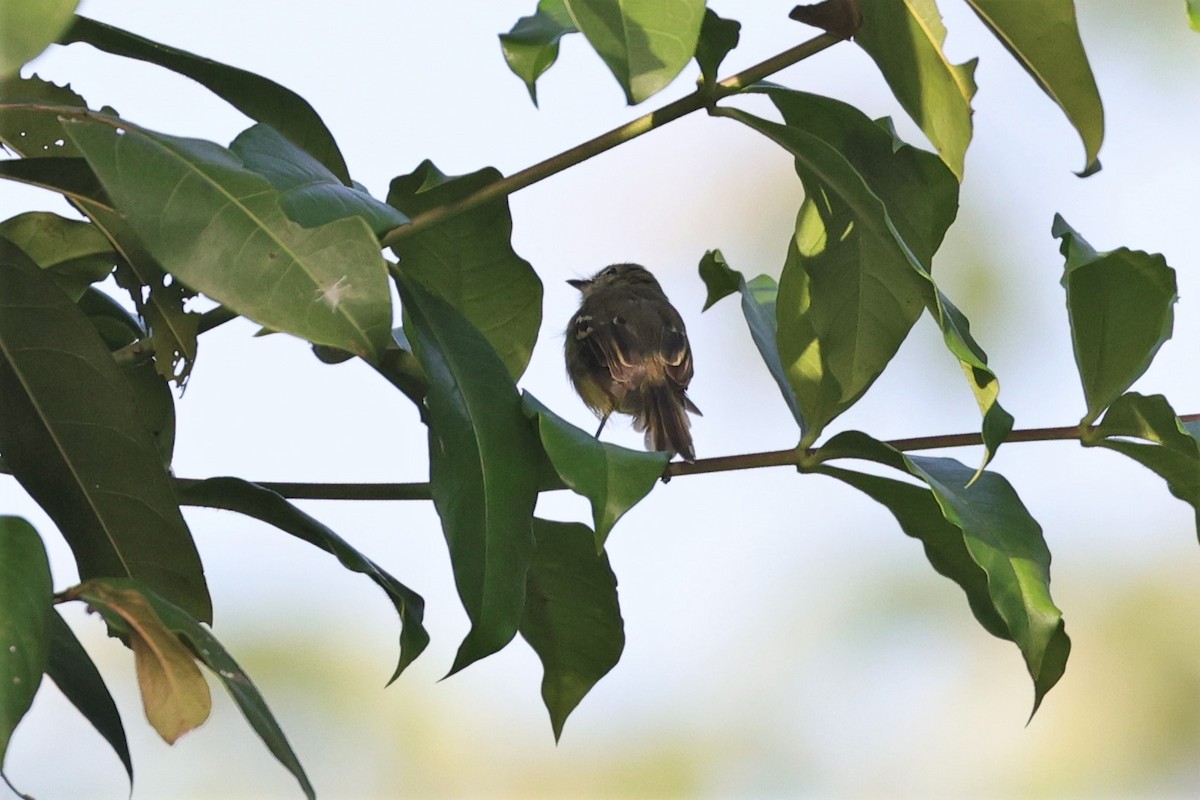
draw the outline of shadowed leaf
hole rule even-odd
[[[31,706],[48,663],[52,589],[50,567],[42,541],[37,531],[24,518],[0,515],[0,770],[3,764],[12,733]]]
[[[719,68],[724,59],[739,44],[741,24],[735,20],[723,18],[710,9],[706,9],[698,41],[696,47],[695,58],[700,68],[704,82],[710,85],[717,82]]]

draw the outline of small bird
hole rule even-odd
[[[568,374],[580,398],[601,420],[598,438],[613,410],[633,416],[635,430],[644,431],[647,449],[676,452],[689,462],[696,460],[687,412],[701,413],[685,393],[693,375],[693,362],[684,322],[651,273],[640,265],[624,263],[608,266],[590,278],[566,281],[582,292],[582,304],[569,323],[564,347]]]

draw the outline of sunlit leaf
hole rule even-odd
[[[578,31],[566,10],[563,0],[540,0],[534,15],[520,18],[509,32],[499,36],[503,53],[510,70],[524,81],[533,102],[537,106],[536,80],[554,64],[558,56],[560,40],[564,35]]]
[[[16,74],[23,65],[37,56],[48,46],[56,40],[59,35],[71,22],[78,0],[0,0],[0,78]]]
[[[1195,31],[1200,32],[1200,0],[1187,0],[1187,11],[1191,28]]]
[[[332,135],[312,106],[298,94],[262,76],[147,39],[124,30],[81,16],[76,16],[74,23],[59,40],[64,44],[76,42],[86,43],[112,54],[140,60],[160,66],[195,80],[250,118],[270,125],[299,147],[313,156],[346,184],[350,183],[345,162]]]
[[[958,178],[963,178],[965,154],[972,136],[971,101],[977,89],[973,76],[977,58],[955,66],[942,50],[946,32],[935,0],[861,0],[864,22],[853,38],[875,61],[899,102],[927,136]]]
[[[82,150],[122,214],[126,216],[141,243],[166,270],[193,288],[271,329],[292,333],[311,342],[336,346],[374,361],[389,338],[391,313],[385,266],[372,231],[361,218],[347,218],[307,230],[286,218],[277,194],[264,178],[246,169],[229,151],[209,142],[152,133],[115,120],[95,116],[64,123],[72,140]]]
[[[393,248],[407,274],[450,303],[482,333],[500,355],[514,380],[524,372],[538,335],[542,317],[542,283],[528,261],[520,257],[511,246],[512,220],[506,198],[485,204],[402,239]],[[411,217],[457,201],[500,179],[500,173],[491,167],[464,176],[447,176],[426,160],[410,174],[392,180],[387,202]]]
[[[694,56],[705,11],[705,0],[563,0],[574,23],[601,57],[623,89],[628,103],[632,105],[642,102],[668,85]]]
[[[447,541],[458,591],[472,625],[458,651],[451,674],[505,646],[516,633],[524,607],[525,579],[533,549],[532,516],[537,494],[542,453],[534,431],[522,412],[520,398],[506,367],[481,333],[455,308],[400,269],[396,276],[405,314],[405,331],[428,380],[430,477],[433,497]]]
[[[1173,305],[1178,299],[1175,272],[1167,265],[1164,256],[1121,248],[1103,253],[1097,252],[1057,214],[1052,231],[1054,236],[1061,239],[1061,250],[1066,260],[1062,283],[1065,289],[1075,355],[1087,404],[1087,412],[1081,423],[1090,424],[1147,369],[1161,345],[1171,336],[1173,325]]]
[[[954,459],[908,456],[855,430],[834,436],[820,451],[822,463],[814,470],[848,482],[885,506],[895,515],[905,533],[923,542],[932,567],[962,586],[977,620],[991,633],[1014,642],[1023,655],[1035,689],[1034,713],[1064,672],[1070,649],[1061,614],[1050,596],[1050,554],[1039,527],[1006,479],[991,471],[975,472]],[[894,468],[929,485],[929,492],[893,480],[829,466],[830,459],[863,459]]]
[[[109,241],[94,225],[76,220],[71,220],[49,212],[28,212],[0,222],[0,238],[4,238],[16,245],[38,266],[47,271],[73,300],[77,300],[87,286],[102,280],[113,271],[116,255]]]
[[[593,435],[570,424],[552,412],[526,391],[522,397],[525,413],[536,420],[542,444],[556,472],[568,488],[588,499],[592,507],[595,530],[595,549],[600,553],[612,528],[620,518],[650,492],[665,471],[670,455],[666,452],[633,450],[600,441]]]
[[[0,403],[0,450],[16,478],[51,517],[73,550],[81,578],[132,575],[203,620],[211,619],[211,604],[197,551],[179,509],[154,439],[140,421],[128,384],[96,330],[81,310],[37,267],[0,248]]]
[[[40,535],[26,520],[13,516],[0,516],[0,769],[3,765],[12,733],[31,706],[48,662],[52,588],[49,563]]]
[[[740,37],[741,24],[735,20],[723,18],[710,9],[706,9],[699,37],[696,47],[695,58],[700,67],[703,79],[709,85],[716,83],[720,66],[726,56],[737,47]]]
[[[542,698],[549,712],[556,740],[560,738],[567,717],[596,683],[616,665],[623,650],[625,638],[617,594],[617,581],[606,556],[593,548],[593,532],[584,525],[535,519],[534,524],[536,546],[528,573],[525,606],[519,631],[538,655],[543,665]]]
[[[1086,153],[1086,162],[1081,178],[1100,170],[1098,155],[1104,136],[1104,113],[1098,90],[1078,30],[1074,0],[1041,0],[1035,4],[1014,2],[1010,0],[966,0],[990,30],[1026,70],[1039,86],[1063,111],[1082,138]]]
[[[383,589],[394,606],[401,621],[400,658],[391,680],[395,680],[427,646],[430,637],[423,624],[424,600],[419,595],[397,580],[327,527],[276,493],[255,484],[236,478],[212,478],[182,487],[178,491],[181,504],[231,510],[258,519],[332,554],[348,569],[365,575]]]

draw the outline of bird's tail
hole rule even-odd
[[[645,431],[645,446],[651,450],[676,452],[689,462],[696,461],[690,430],[689,410],[699,414],[699,410],[680,388],[664,383],[643,386],[641,414],[637,415],[635,422],[636,429]]]

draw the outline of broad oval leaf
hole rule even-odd
[[[110,745],[124,766],[132,787],[133,779],[133,766],[124,727],[118,710],[96,666],[71,629],[59,614],[53,612],[50,616],[49,637],[49,658],[46,673],[64,695]]]
[[[272,329],[288,332],[315,343],[340,347],[374,362],[390,336],[391,312],[385,265],[372,232],[362,219],[348,218],[307,230],[286,218],[278,195],[264,178],[245,168],[233,154],[213,143],[152,133],[114,119],[93,116],[63,123],[70,137],[83,153],[143,245],[163,267],[193,289]]]
[[[560,39],[566,34],[578,32],[562,0],[540,0],[534,15],[518,19],[510,31],[499,36],[503,54],[509,67],[526,85],[533,103],[537,105],[536,83],[539,77],[554,64],[558,56]]]
[[[667,86],[694,56],[705,12],[705,0],[563,0],[575,25],[584,35],[620,84],[630,105],[640,103]]]
[[[591,434],[572,425],[551,411],[527,391],[521,396],[525,413],[535,420],[545,452],[558,475],[569,489],[587,498],[592,506],[596,552],[602,552],[607,538],[616,522],[631,508],[645,497],[662,477],[670,458],[668,453],[633,450],[601,441]]]
[[[625,640],[617,593],[617,582],[606,555],[593,549],[593,532],[583,525],[534,519],[536,545],[527,579],[526,600],[519,631],[537,654],[543,665],[542,696],[550,715],[556,741],[560,738],[567,717],[596,683],[616,665],[623,650]]]
[[[460,312],[401,268],[395,274],[405,314],[405,330],[429,383],[427,395],[431,489],[450,552],[456,586],[472,626],[458,651],[450,675],[505,646],[515,636],[524,607],[525,579],[533,549],[532,521],[543,457],[535,433],[522,412],[520,398],[511,376],[488,341]]]
[[[37,56],[56,39],[70,23],[79,0],[0,0],[0,74],[0,78],[16,74],[23,65]]]
[[[73,24],[60,39],[62,44],[86,43],[106,52],[151,63],[195,80],[255,121],[267,123],[323,164],[344,183],[350,183],[345,161],[332,135],[312,106],[298,94],[262,76],[150,40],[107,24],[77,15]]]
[[[49,212],[28,212],[0,222],[0,238],[4,238],[17,246],[35,263],[55,279],[72,300],[77,300],[87,287],[106,278],[115,267],[116,255],[110,242],[95,225],[82,221],[68,219]]]
[[[1090,424],[1147,369],[1161,345],[1171,336],[1173,325],[1173,306],[1178,299],[1175,271],[1168,266],[1163,256],[1124,248],[1102,253],[1096,251],[1057,214],[1052,228],[1053,236],[1061,239],[1061,252],[1066,257],[1062,283],[1065,289],[1075,357],[1088,407],[1081,424]]]
[[[49,653],[49,629],[53,588],[49,564],[42,541],[37,531],[23,518],[0,515],[0,769],[3,764],[12,733],[31,706],[47,666]]]
[[[541,325],[543,286],[529,262],[517,255],[511,245],[512,223],[507,200],[502,198],[453,217],[402,239],[393,248],[405,272],[458,309],[488,340],[500,356],[514,379],[519,378],[528,364]],[[412,174],[394,178],[386,201],[410,217],[456,202],[500,179],[500,173],[491,167],[463,176],[445,176],[431,161],[423,161]]]
[[[423,625],[424,601],[422,597],[397,580],[319,521],[305,513],[277,493],[241,479],[228,477],[209,479],[181,487],[178,492],[182,504],[235,511],[260,520],[332,554],[348,569],[365,575],[385,591],[395,608],[402,624],[399,661],[390,682],[394,681],[423,651],[429,642],[429,635]]]
[[[1050,553],[1039,527],[1006,479],[995,472],[974,471],[954,459],[908,456],[862,433],[851,431],[834,436],[820,451],[821,464],[814,470],[838,478],[862,490],[892,511],[907,534],[922,541],[932,566],[964,588],[976,617],[990,633],[1013,641],[1022,653],[1035,688],[1034,712],[1063,674],[1070,649],[1061,614],[1050,597]],[[863,459],[894,468],[929,485],[929,493],[895,481],[828,466],[828,461],[841,458]]]
[[[1085,168],[1079,173],[1082,178],[1101,169],[1098,155],[1104,136],[1104,112],[1096,83],[1078,30],[1074,0],[1040,0],[1036,4],[1015,2],[1011,0],[966,0],[972,9],[1047,95],[1062,109],[1083,140],[1086,156]]]
[[[860,0],[864,22],[853,38],[874,60],[903,108],[922,130],[960,181],[963,176],[966,150],[972,138],[971,101],[977,88],[973,77],[977,58],[956,66],[947,58],[943,50],[946,32],[935,0]]]
[[[37,267],[0,249],[0,450],[16,478],[52,518],[73,551],[81,577],[135,576],[197,617],[208,621],[212,612],[199,555],[179,509],[153,437],[141,423],[127,383],[105,345],[83,312]]]

